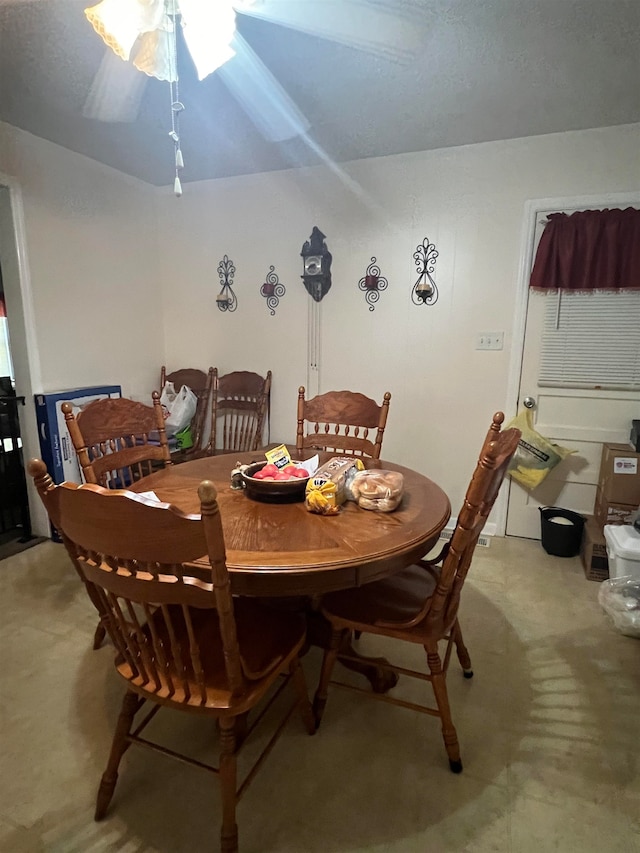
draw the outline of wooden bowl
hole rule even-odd
[[[284,503],[304,501],[306,486],[309,478],[299,478],[277,481],[255,479],[252,475],[263,468],[267,463],[267,461],[250,464],[242,474],[247,496],[255,500],[276,503]],[[291,463],[298,465],[297,461]]]

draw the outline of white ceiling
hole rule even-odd
[[[640,121],[640,0],[298,0],[312,28],[340,31],[343,14],[369,34],[378,26],[374,47],[364,49],[318,37],[254,17],[238,16],[238,30],[310,122],[307,134],[280,144],[266,140],[217,73],[199,83],[186,55],[181,73],[182,135],[185,164],[183,182],[316,164],[325,156],[339,162],[361,158]],[[173,182],[168,86],[152,78],[147,81],[137,120],[127,123],[106,123],[82,117],[82,109],[106,48],[82,14],[90,0],[0,0],[0,119],[156,185]],[[383,35],[396,49],[384,50]],[[279,0],[263,0],[274,9]]]

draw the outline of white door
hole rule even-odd
[[[543,334],[546,320],[554,327],[558,310],[565,312],[575,295],[561,296],[531,293],[528,300],[525,338],[518,399],[518,411],[523,407],[525,398],[532,404],[536,430],[553,442],[576,451],[558,465],[536,489],[530,492],[510,478],[506,528],[506,535],[540,539],[540,514],[537,508],[547,505],[560,506],[589,516],[593,513],[602,447],[603,442],[628,442],[632,419],[640,417],[640,389],[624,388],[625,381],[611,381],[586,388],[587,382],[540,379]],[[640,310],[640,294],[626,295],[632,302],[616,303],[617,294],[598,294],[605,300],[596,311],[603,310],[592,330],[594,345],[602,345],[609,341],[625,341],[636,333],[630,324],[629,305],[635,310]],[[580,345],[569,339],[576,359],[581,360]],[[587,310],[592,313],[597,303],[587,303]],[[581,300],[592,300],[593,296],[581,296]],[[536,218],[544,220],[544,214]]]

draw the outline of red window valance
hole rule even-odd
[[[579,291],[608,290],[640,290],[640,210],[631,207],[624,209],[586,210],[571,214],[559,213],[550,214],[539,244],[530,280],[530,288],[542,292],[561,290]]]

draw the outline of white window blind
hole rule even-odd
[[[545,295],[545,319],[541,352],[539,385],[550,387],[596,388],[627,390],[640,389],[640,292],[596,292],[589,294],[564,292]]]

